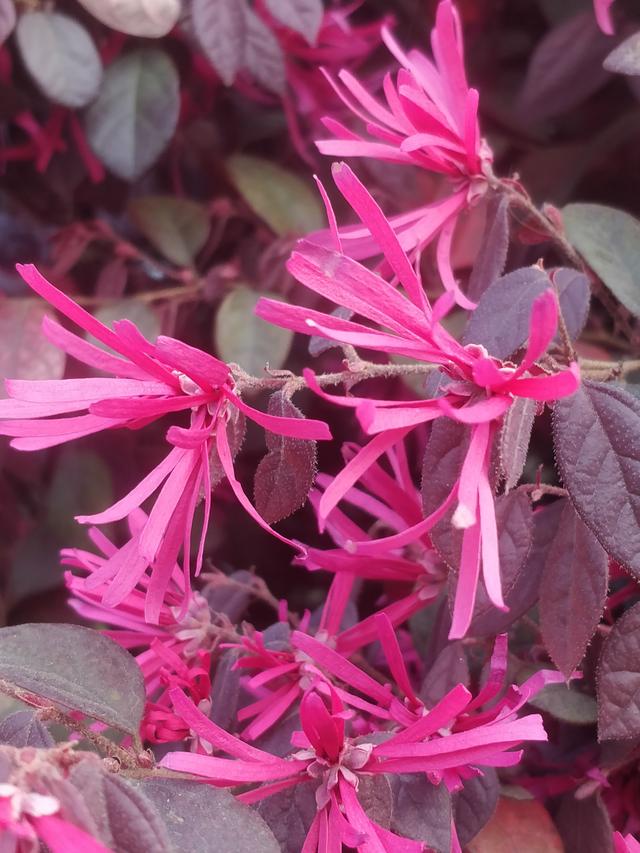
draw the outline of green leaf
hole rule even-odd
[[[110,468],[105,463],[95,452],[74,447],[66,447],[59,456],[47,498],[47,510],[46,523],[58,541],[66,546],[86,546],[88,542],[85,528],[81,527],[74,520],[74,516],[82,514],[90,514],[102,511],[113,502],[113,486]]]
[[[151,306],[134,298],[125,298],[101,307],[95,313],[95,317],[111,329],[114,322],[123,319],[127,319],[134,323],[147,339],[154,341],[160,333],[161,325],[159,316]],[[108,347],[90,335],[86,335],[91,343],[107,351],[111,351]]]
[[[635,32],[614,49],[607,57],[603,64],[605,69],[610,71],[632,76],[636,76],[640,75],[640,32]]]
[[[324,214],[318,197],[308,184],[294,174],[271,162],[264,159],[246,155],[235,155],[227,160],[227,169],[231,180],[239,193],[254,212],[279,236],[300,235],[322,228],[324,224]]]
[[[597,720],[597,707],[595,698],[576,689],[574,681],[567,684],[558,683],[546,685],[538,694],[529,700],[529,704],[537,709],[548,713],[555,718],[564,722],[576,725],[594,725]],[[516,677],[517,684],[521,684],[536,672],[539,667],[526,665],[517,670]]]
[[[158,158],[170,140],[177,125],[180,105],[178,74],[172,61],[165,53],[156,49],[143,49],[128,53],[118,59],[108,68],[98,97],[86,113],[85,124],[88,139],[96,154],[113,173],[126,180],[134,180],[144,173]]]
[[[165,258],[182,267],[192,266],[198,253],[205,245],[210,229],[209,214],[204,206],[192,200],[163,195],[150,195],[132,199],[128,206],[129,215],[148,240]]]
[[[41,697],[66,710],[79,711],[91,718],[131,734],[137,734],[145,703],[145,692],[142,674],[133,657],[118,645],[97,631],[74,625],[37,623],[0,628],[0,678],[17,687]]]
[[[120,32],[130,35],[151,38],[159,38],[167,35],[179,19],[182,7],[180,0],[79,0],[82,6],[97,19],[107,26]]]
[[[640,316],[640,222],[625,212],[602,205],[580,203],[567,205],[562,212],[567,237],[617,299],[636,316]]]
[[[0,0],[0,45],[9,37],[15,26],[16,22],[16,13],[13,0]]]
[[[72,18],[62,14],[36,11],[21,15],[16,28],[16,38],[22,59],[29,72],[43,93],[55,102],[74,109],[87,106],[98,94],[103,75],[102,61],[87,30]]]
[[[37,299],[4,299],[0,304],[0,376],[8,378],[35,380],[47,380],[60,379],[64,375],[66,360],[65,353],[45,339],[41,331],[42,322],[45,316],[51,317],[52,313]],[[6,396],[3,382],[0,386],[0,397]]]
[[[270,293],[259,293],[245,286],[238,286],[225,297],[217,312],[214,331],[214,341],[218,354],[224,361],[236,363],[251,375],[261,375],[266,364],[273,369],[278,369],[284,364],[293,340],[293,332],[270,325],[255,315],[254,310],[257,302],[262,296],[283,300],[278,295]]]

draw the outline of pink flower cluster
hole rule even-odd
[[[86,582],[87,589],[104,588],[102,600],[107,607],[122,603],[149,570],[144,603],[145,621],[157,625],[181,547],[185,574],[183,608],[189,607],[190,540],[196,507],[202,494],[205,512],[195,564],[197,576],[202,564],[205,535],[211,512],[211,492],[220,468],[241,504],[260,525],[271,530],[254,508],[234,474],[229,435],[244,414],[272,433],[298,438],[327,440],[331,432],[319,421],[273,416],[250,407],[237,393],[229,366],[212,356],[170,337],[161,337],[154,343],[148,342],[133,323],[121,319],[110,330],[44,278],[33,266],[18,266],[18,270],[30,287],[81,329],[117,353],[112,355],[47,318],[43,321],[43,334],[55,345],[90,368],[112,374],[113,378],[93,377],[55,381],[6,380],[7,400],[0,401],[0,434],[13,437],[12,446],[21,450],[39,450],[109,429],[138,429],[171,413],[189,412],[189,427],[171,426],[165,436],[171,451],[128,495],[100,514],[77,517],[81,523],[104,524],[126,518],[157,492],[154,508],[124,546],[114,550]]]
[[[446,291],[432,307],[417,273],[378,205],[346,164],[334,166],[335,184],[376,240],[385,259],[407,296],[395,285],[342,253],[339,233],[334,229],[336,251],[306,240],[299,243],[287,266],[292,275],[310,290],[382,328],[368,327],[357,321],[264,299],[258,304],[257,313],[269,321],[305,334],[312,334],[357,347],[400,355],[441,368],[445,378],[438,398],[402,401],[329,395],[320,388],[310,370],[305,373],[309,385],[326,400],[354,409],[364,433],[373,437],[326,488],[317,506],[321,528],[346,493],[384,452],[399,445],[414,428],[444,416],[470,426],[470,440],[463,467],[447,499],[434,513],[393,535],[368,542],[349,541],[349,553],[371,556],[390,548],[400,548],[426,534],[454,505],[453,526],[464,531],[451,638],[463,637],[470,624],[478,581],[481,574],[490,599],[498,608],[504,608],[500,579],[497,534],[493,493],[489,478],[491,448],[497,425],[518,396],[543,403],[574,393],[580,383],[577,363],[559,371],[544,370],[536,365],[556,335],[558,319],[557,297],[551,289],[537,299],[532,308],[528,346],[519,366],[490,357],[482,346],[461,344],[440,324],[441,317],[452,305],[453,295]]]
[[[147,704],[141,735],[152,743],[186,742],[163,758],[161,765],[219,787],[249,786],[238,798],[248,804],[301,785],[314,792],[316,807],[302,852],[338,853],[342,845],[367,853],[414,853],[425,846],[379,825],[368,815],[358,794],[365,780],[412,774],[454,792],[486,768],[509,768],[520,762],[523,744],[547,740],[541,717],[524,707],[545,685],[564,681],[560,673],[540,670],[518,687],[507,679],[507,639],[498,636],[485,680],[476,693],[457,683],[434,705],[424,701],[402,645],[401,625],[442,593],[449,573],[430,540],[435,525],[446,522],[462,534],[449,639],[462,639],[469,631],[481,582],[493,606],[505,611],[492,468],[494,441],[505,416],[518,399],[535,400],[539,410],[579,389],[579,367],[546,357],[560,326],[558,296],[551,287],[533,302],[525,351],[514,360],[493,358],[479,343],[462,344],[443,322],[452,308],[475,309],[454,275],[450,249],[460,215],[493,186],[492,153],[479,132],[477,91],[467,85],[460,21],[451,0],[441,0],[431,40],[433,60],[416,51],[404,52],[386,29],[382,36],[401,68],[383,79],[384,105],[347,70],[330,83],[365,129],[357,132],[332,117],[324,121],[333,138],[317,142],[322,154],[375,158],[422,168],[443,178],[444,195],[429,204],[390,219],[346,163],[333,164],[335,185],[362,224],[340,229],[327,193],[320,183],[330,228],[297,243],[287,266],[294,279],[337,311],[262,299],[256,314],[275,325],[344,346],[409,360],[437,379],[413,399],[327,393],[327,380],[305,369],[304,384],[325,401],[353,411],[368,443],[343,446],[344,466],[335,477],[319,474],[310,497],[320,527],[334,544],[313,548],[273,530],[254,508],[233,468],[245,417],[285,439],[328,440],[332,434],[321,420],[271,415],[247,404],[235,367],[170,336],[150,341],[127,319],[106,327],[29,265],[17,268],[28,285],[79,330],[97,339],[101,347],[47,317],[42,325],[44,337],[89,369],[86,377],[47,381],[6,380],[7,399],[0,400],[0,430],[17,450],[35,451],[115,428],[137,430],[168,417],[165,457],[127,495],[97,514],[79,516],[97,552],[67,548],[62,554],[72,606],[81,617],[107,625],[106,634],[135,655],[145,680]],[[238,630],[191,585],[202,569],[214,487],[224,478],[250,518],[296,551],[294,562],[309,571],[330,571],[333,579],[321,612],[293,619],[284,606],[274,635],[245,624]],[[409,438],[440,419],[464,425],[467,435],[462,464],[445,499],[426,518],[407,452]],[[0,785],[0,826],[21,838],[41,838],[55,852],[64,838],[76,849],[103,850],[72,838],[58,818],[55,800]],[[232,734],[211,720],[212,662],[222,648],[233,650],[241,696]],[[335,30],[346,25],[345,15],[328,13],[312,60],[324,53],[331,63],[364,55],[372,29],[357,29],[351,57]],[[298,713],[299,725],[284,758],[253,743]],[[348,609],[364,579],[383,585],[372,614],[348,621]],[[420,252],[432,243],[443,290],[435,300],[427,296],[420,273]],[[291,60],[290,83],[312,115],[318,105],[303,67]],[[99,526],[127,520],[127,540],[118,547]],[[382,679],[372,677],[363,649],[378,641]],[[194,555],[191,546],[197,506],[205,509]],[[595,3],[601,26],[610,28],[609,3]],[[616,851],[638,849],[635,841],[617,836]],[[302,46],[291,37],[292,57],[306,60]],[[452,851],[461,851],[452,826]],[[423,489],[429,490],[431,471],[425,471]],[[360,261],[376,257],[375,270]]]
[[[431,784],[444,784],[451,790],[460,790],[465,780],[481,772],[477,766],[506,767],[519,763],[522,751],[512,749],[528,741],[543,741],[547,738],[539,715],[516,716],[521,708],[547,683],[563,680],[559,674],[541,671],[518,688],[510,687],[502,699],[497,698],[503,690],[506,667],[506,638],[498,638],[487,683],[475,698],[460,684],[429,710],[414,693],[391,624],[385,616],[378,617],[379,634],[397,690],[381,685],[322,642],[295,631],[291,646],[305,657],[308,685],[299,704],[301,731],[294,732],[291,741],[295,751],[283,759],[230,735],[197,710],[180,689],[170,693],[175,709],[201,741],[230,757],[225,758],[202,753],[171,752],[161,762],[164,767],[189,773],[220,787],[258,783],[258,787],[239,795],[241,802],[254,803],[297,785],[313,786],[317,813],[311,824],[302,850],[306,853],[323,850],[341,850],[340,844],[368,853],[376,851],[422,851],[423,844],[394,834],[376,823],[367,814],[357,796],[361,781],[383,774],[426,774]],[[349,732],[355,716],[375,718],[373,733],[386,730],[390,736],[380,740],[364,735],[353,737]],[[460,850],[453,827],[452,850]],[[334,679],[346,686],[340,689],[331,684]]]
[[[342,71],[339,76],[342,87],[335,83],[336,90],[349,109],[365,124],[366,137],[332,118],[325,118],[325,124],[336,138],[318,141],[317,146],[322,153],[340,157],[366,157],[419,167],[446,179],[448,188],[442,198],[415,210],[405,212],[389,220],[402,248],[411,255],[437,240],[437,266],[444,286],[462,307],[469,309],[475,306],[458,287],[451,265],[451,249],[457,221],[461,212],[487,191],[492,175],[492,151],[480,135],[478,119],[479,92],[468,86],[464,64],[462,33],[457,11],[449,0],[439,4],[431,39],[434,62],[415,49],[406,54],[387,29],[383,28],[383,40],[401,66],[395,81],[389,73],[384,80],[385,105],[378,102],[349,71]],[[342,229],[341,236],[346,254],[359,259],[376,256],[384,249],[366,221],[364,225]]]

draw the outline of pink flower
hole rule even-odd
[[[321,521],[338,547],[334,549],[307,548],[307,553],[294,561],[312,570],[323,569],[337,573],[350,573],[354,577],[401,582],[419,583],[420,598],[425,604],[438,596],[445,578],[440,562],[426,534],[412,542],[405,550],[382,544],[378,551],[364,557],[357,553],[357,542],[374,542],[382,532],[398,534],[422,521],[422,508],[420,495],[411,477],[404,442],[399,442],[384,453],[391,469],[392,475],[375,460],[360,476],[360,488],[353,486],[344,494],[343,501],[351,507],[370,516],[370,528],[366,531],[336,506]],[[334,480],[329,475],[319,474],[316,479],[316,488],[309,497],[317,513],[321,514],[322,496]],[[343,445],[343,457],[347,466],[363,449],[353,443]]]
[[[384,41],[402,67],[395,80],[388,74],[384,82],[385,105],[381,104],[347,71],[340,72],[339,78],[344,88],[334,84],[338,93],[349,109],[365,123],[367,136],[356,133],[332,118],[325,118],[325,124],[336,138],[317,141],[318,148],[324,154],[341,157],[367,157],[416,166],[446,177],[452,190],[437,201],[390,219],[403,248],[408,252],[419,250],[437,238],[437,264],[444,286],[463,308],[475,307],[458,288],[451,266],[451,246],[458,216],[478,196],[486,191],[491,173],[492,152],[480,135],[478,120],[478,92],[468,86],[465,73],[461,24],[456,10],[450,0],[441,0],[437,10],[436,23],[431,35],[433,61],[417,51],[404,52],[387,29],[382,30]],[[355,258],[370,258],[379,251],[374,235],[365,228],[354,227],[340,231],[346,253]]]
[[[82,523],[103,524],[123,519],[157,491],[157,499],[143,528],[109,558],[95,577],[109,586],[108,606],[115,606],[126,597],[150,568],[151,572],[145,595],[145,619],[157,625],[164,599],[181,547],[186,572],[190,563],[190,541],[196,505],[204,495],[205,513],[196,561],[196,574],[202,565],[205,533],[210,515],[213,478],[225,475],[240,504],[260,525],[285,542],[290,542],[268,526],[252,505],[234,474],[229,434],[244,414],[269,431],[298,438],[327,439],[331,436],[325,424],[312,420],[275,417],[249,407],[239,396],[229,367],[219,360],[173,338],[159,337],[154,345],[145,339],[133,323],[121,319],[110,330],[50,283],[32,266],[18,266],[18,270],[30,287],[85,332],[89,332],[118,355],[107,353],[45,317],[42,331],[50,341],[86,365],[111,374],[113,378],[87,378],[46,381],[6,380],[8,399],[0,401],[0,434],[13,437],[12,446],[21,450],[39,450],[108,429],[120,428],[137,429],[166,415],[180,412],[189,413],[188,427],[172,425],[166,434],[171,451],[130,493],[104,512],[76,519]]]
[[[177,713],[182,715],[195,734],[232,758],[180,752],[169,753],[160,763],[167,768],[199,776],[216,786],[231,787],[241,783],[266,783],[238,797],[246,803],[256,802],[286,788],[315,781],[317,812],[309,830],[303,851],[339,849],[341,843],[367,853],[377,850],[421,851],[424,845],[395,835],[379,826],[368,817],[358,798],[358,788],[362,777],[392,773],[443,773],[464,764],[513,764],[520,754],[506,752],[525,740],[547,740],[540,716],[530,715],[518,720],[496,720],[492,725],[455,733],[441,733],[443,728],[456,714],[462,698],[466,704],[468,692],[461,686],[456,695],[447,697],[415,724],[396,733],[380,744],[355,740],[346,733],[349,716],[335,689],[320,686],[305,693],[300,706],[302,731],[294,733],[291,744],[298,750],[285,760],[244,743],[221,729],[196,710],[180,690],[172,694]]]
[[[259,698],[238,710],[238,721],[249,721],[241,733],[246,740],[255,740],[285,716],[312,685],[328,677],[293,641],[287,625],[278,622],[276,634],[253,631],[237,645],[242,654],[235,665],[238,669],[255,673],[243,686]],[[374,615],[343,630],[339,630],[353,585],[354,576],[347,573],[336,574],[327,596],[314,641],[329,649],[335,660],[348,671],[356,670],[348,660],[351,655],[377,639],[379,631]],[[382,609],[377,615],[382,614],[392,628],[400,624],[426,605],[426,601],[418,591]],[[337,695],[349,704],[383,719],[389,719],[389,714],[385,710],[367,703],[359,703],[334,684]],[[368,676],[363,675],[373,696],[387,704],[391,697],[387,688],[382,688]],[[308,636],[308,612],[301,621],[295,636]]]
[[[640,843],[630,834],[624,836],[619,832],[615,832],[613,838],[615,853],[640,853]]]
[[[298,151],[305,160],[312,162],[308,149],[308,137],[320,130],[323,116],[337,105],[336,95],[332,86],[322,74],[320,68],[336,71],[345,65],[353,69],[362,64],[379,45],[383,22],[355,24],[349,19],[355,8],[353,4],[341,8],[337,7],[329,9],[325,12],[315,43],[311,45],[299,34],[271,21],[285,56],[288,90],[282,100],[291,138]]]
[[[325,490],[317,508],[321,529],[331,512],[378,459],[391,448],[397,447],[415,427],[444,416],[470,426],[470,441],[460,475],[443,504],[430,515],[395,534],[375,540],[353,542],[348,551],[365,557],[404,547],[428,533],[450,507],[457,504],[453,517],[454,526],[464,531],[451,637],[463,637],[470,624],[480,571],[490,600],[503,610],[494,501],[489,475],[492,440],[502,417],[518,396],[548,402],[574,393],[580,383],[577,363],[552,374],[536,365],[555,337],[558,318],[557,298],[551,289],[539,297],[532,307],[529,341],[519,366],[490,357],[482,346],[459,344],[438,321],[452,304],[452,294],[445,294],[431,307],[417,274],[380,208],[348,167],[340,163],[333,168],[336,184],[374,237],[407,297],[384,279],[347,256],[301,240],[287,265],[293,276],[309,289],[371,322],[374,327],[301,307],[261,299],[256,310],[261,317],[290,329],[373,350],[402,355],[440,367],[447,380],[438,398],[407,401],[346,397],[327,394],[316,381],[312,371],[305,372],[308,385],[326,400],[354,409],[364,432],[374,438],[349,461]],[[328,209],[334,237],[340,246],[333,212]]]
[[[34,853],[41,848],[39,842],[43,841],[53,853],[69,853],[74,850],[89,853],[112,853],[109,849],[78,827],[59,816],[61,804],[54,796],[33,791],[25,791],[10,782],[0,783],[0,847],[8,853]]]
[[[614,29],[611,13],[611,7],[613,3],[613,0],[594,0],[594,10],[599,27],[606,35],[613,35]]]
[[[145,619],[145,605],[149,579],[144,574],[126,597],[113,606],[108,606],[111,597],[109,584],[101,578],[105,564],[118,550],[98,528],[89,528],[89,536],[101,554],[95,554],[79,549],[66,549],[61,552],[62,563],[79,571],[83,574],[65,573],[65,582],[70,594],[69,603],[73,610],[88,621],[111,625],[102,632],[128,650],[137,651],[136,658],[144,676],[147,695],[150,699],[157,699],[162,685],[161,672],[167,665],[167,654],[171,654],[186,666],[194,665],[200,652],[212,652],[219,641],[217,626],[213,624],[209,605],[202,595],[186,586],[183,572],[175,565],[165,592],[157,624],[148,624]],[[131,533],[135,537],[147,521],[147,516],[138,509],[128,520]]]

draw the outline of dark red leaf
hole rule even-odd
[[[25,710],[12,713],[0,722],[0,743],[16,747],[32,746],[38,748],[48,748],[54,746],[55,741],[47,729],[37,717],[35,711]]]
[[[621,617],[613,626],[603,645],[597,673],[598,735],[600,740],[620,740],[640,736],[640,604],[636,604]]]
[[[524,470],[527,458],[533,425],[536,413],[536,401],[525,398],[516,398],[504,417],[499,437],[499,446],[500,464],[505,482],[505,491],[508,492],[516,486]]]
[[[499,784],[496,772],[491,768],[483,768],[483,775],[466,780],[462,791],[454,795],[453,800],[455,825],[461,846],[467,845],[480,831],[491,818],[496,809],[499,792]]]
[[[99,836],[111,849],[131,853],[173,853],[173,847],[163,821],[155,807],[140,790],[133,787],[120,777],[103,770],[99,763],[84,760],[72,769],[69,779],[81,794],[98,829]]]
[[[579,104],[605,84],[609,76],[602,66],[603,61],[611,48],[611,40],[599,30],[592,10],[586,10],[553,27],[537,45],[532,56],[519,100],[521,115],[529,121],[537,121],[559,115]]]
[[[600,620],[606,599],[608,580],[608,556],[595,537],[577,515],[571,504],[567,502],[562,513],[556,534],[549,546],[542,576],[539,607],[542,636],[550,656],[558,668],[568,678],[581,660]]]
[[[470,276],[467,291],[470,299],[477,302],[485,291],[503,272],[507,257],[509,238],[509,228],[508,215],[509,201],[506,195],[495,194],[488,204],[486,225],[480,249],[476,257]]]
[[[270,523],[276,522],[290,515],[303,505],[312,486],[316,472],[316,442],[277,435],[267,431],[265,435],[269,452],[260,462],[256,470],[254,484],[254,492],[256,507],[265,520]],[[268,406],[269,414],[281,417],[305,418],[303,414],[282,392],[278,391],[271,396]]]
[[[441,651],[423,681],[419,695],[427,707],[432,707],[450,690],[458,684],[468,686],[470,677],[468,664],[462,643],[458,642],[449,642]]]
[[[391,777],[394,796],[392,828],[399,835],[425,843],[430,851],[437,853],[449,853],[451,846],[451,795],[444,784],[434,785],[424,775],[410,774]]]
[[[559,809],[555,817],[555,821],[565,846],[565,853],[613,853],[612,826],[606,809],[598,795],[584,798],[578,798],[571,792],[563,796]]]

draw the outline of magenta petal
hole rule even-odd
[[[608,35],[613,35],[614,29],[611,13],[611,7],[613,3],[613,0],[594,0],[594,9],[598,25],[603,32]],[[638,849],[640,850],[640,845],[638,845]]]
[[[49,341],[76,359],[84,364],[119,377],[147,380],[148,376],[147,372],[131,362],[111,354],[90,343],[69,331],[55,321],[45,315],[42,322],[42,333]]]
[[[414,304],[424,312],[428,319],[432,311],[420,282],[410,262],[389,222],[376,202],[350,168],[344,163],[333,164],[332,173],[336,184],[345,198],[356,212],[363,223],[370,231],[395,274],[403,285]]]
[[[178,370],[188,376],[204,389],[209,388],[217,388],[223,385],[230,375],[229,367],[222,361],[198,349],[173,338],[164,336],[159,336],[156,342],[156,349],[159,357],[170,367]]]
[[[290,418],[271,415],[253,408],[245,403],[234,393],[224,391],[227,398],[242,412],[261,426],[270,431],[280,435],[306,440],[328,440],[332,438],[330,430],[325,423],[317,420],[302,418]]]
[[[105,524],[122,519],[129,515],[134,509],[139,507],[162,483],[173,470],[182,456],[181,450],[173,448],[161,463],[157,466],[136,486],[124,497],[103,512],[88,516],[77,516],[76,520],[83,524]]]
[[[70,851],[82,851],[82,853],[112,853],[111,849],[107,847],[80,828],[54,815],[39,817],[34,817],[30,819],[36,829],[38,836],[53,853],[70,853]]]
[[[185,694],[180,688],[173,688],[169,694],[174,709],[194,733],[213,746],[238,759],[259,764],[271,764],[278,765],[286,763],[283,759],[279,758],[245,743],[238,738],[230,734],[203,714]]]
[[[321,530],[324,526],[325,520],[332,510],[374,461],[397,442],[405,437],[411,427],[387,431],[378,435],[374,438],[357,453],[335,478],[322,495],[319,505],[318,514]]]

